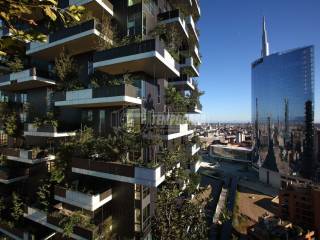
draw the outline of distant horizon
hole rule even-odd
[[[320,74],[319,60],[320,56],[319,44],[320,40],[320,32],[315,30],[315,23],[320,22],[320,16],[317,11],[320,7],[320,1],[314,0],[306,1],[291,0],[260,2],[255,2],[248,0],[236,1],[228,0],[202,1],[203,13],[199,27],[201,33],[200,38],[200,52],[203,58],[200,70],[199,86],[201,90],[205,91],[205,95],[200,98],[203,105],[203,112],[209,122],[251,122],[251,64],[261,56],[262,44],[262,17],[266,16],[266,21],[270,46],[270,55],[294,49],[312,45],[315,47],[315,100],[314,104],[315,114],[315,123],[320,123],[320,85],[318,81]]]

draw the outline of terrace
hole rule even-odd
[[[93,65],[94,69],[114,75],[121,74],[125,72],[145,72],[151,76],[160,77],[176,77],[180,76],[180,66],[165,48],[164,44],[161,40],[152,39],[144,41],[102,51],[94,53]]]
[[[65,8],[74,5],[78,6],[80,5],[85,7],[86,9],[87,10],[95,14],[95,16],[100,16],[105,12],[106,12],[112,16],[114,15],[112,3],[108,0],[59,0],[59,4],[61,8]]]
[[[73,91],[63,92],[59,92],[54,95],[55,106],[59,106],[86,107],[103,107],[123,105],[141,105],[142,101],[140,97],[141,97],[141,93],[140,89],[131,85],[127,84],[117,86],[103,87],[92,89],[86,89]]]
[[[164,181],[165,177],[164,168],[160,166],[153,167],[149,167],[137,166],[123,163],[119,162],[109,162],[98,160],[86,159],[76,158],[72,158],[72,172],[80,174],[102,178],[107,179],[135,184],[139,184],[152,187],[156,187],[160,185]]]
[[[15,91],[19,91],[37,88],[54,86],[55,82],[51,79],[50,78],[48,72],[44,72],[34,67],[29,69],[18,72],[11,73],[4,75],[0,76],[0,90]]]
[[[55,156],[48,153],[48,151],[37,149],[30,149],[30,150],[14,148],[7,148],[3,150],[3,154],[7,156],[7,160],[12,161],[20,162],[30,164],[35,164],[46,161],[51,161],[55,159]]]
[[[0,183],[7,184],[20,181],[25,179],[28,178],[29,174],[29,169],[15,168],[11,168],[4,166],[0,166]]]
[[[186,75],[183,75],[179,78],[177,78],[169,79],[169,84],[173,86],[175,86],[175,88],[185,90],[194,90],[195,88],[193,84],[194,79]]]
[[[194,59],[191,57],[187,57],[189,58],[182,58],[180,63],[181,68],[186,69],[187,72],[188,70],[188,74],[193,77],[199,77],[199,72],[196,65],[195,64]]]
[[[196,27],[195,23],[192,16],[190,15],[191,16],[187,17],[186,21],[189,28],[189,32],[191,37],[192,37],[198,45],[199,42],[199,37]]]
[[[95,49],[95,44],[93,44],[103,37],[100,32],[101,28],[101,24],[95,19],[90,20],[85,22],[68,28],[63,28],[48,35],[46,42],[31,42],[27,47],[26,55],[30,55],[35,56],[41,59],[48,60],[52,60],[64,49],[68,49],[70,54],[74,55],[90,51]],[[111,40],[105,39],[107,41]],[[86,46],[85,48],[82,46]]]
[[[175,10],[166,12],[158,14],[158,23],[167,25],[168,24],[172,24],[177,25],[180,31],[184,36],[186,38],[190,37],[189,36],[187,29],[186,23],[181,14],[178,8]]]
[[[62,202],[81,208],[83,208],[89,211],[94,211],[112,200],[112,189],[108,187],[99,188],[94,184],[90,186],[87,184],[79,185],[75,188],[69,188],[58,186],[55,187],[55,192],[54,196],[55,200]]]
[[[57,137],[55,138],[62,137],[67,137],[74,136],[77,134],[74,132],[62,131],[58,131],[58,128],[54,126],[48,125],[46,125],[38,127],[36,126],[32,123],[25,123],[24,126],[24,135],[26,136],[45,137]]]

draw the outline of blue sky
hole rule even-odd
[[[251,115],[251,73],[250,64],[261,55],[261,34],[262,16],[266,16],[271,53],[313,44],[316,48],[315,63],[315,72],[316,82],[315,91],[316,95],[315,116],[316,121],[320,123],[320,26],[320,0],[205,0],[201,0],[202,15],[199,22],[200,36],[200,47],[203,63],[201,67],[199,82],[200,87],[206,93],[201,99],[204,115],[207,120],[218,121],[250,121]]]

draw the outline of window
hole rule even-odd
[[[147,24],[146,15],[147,14],[143,13],[143,35],[147,35]]]
[[[143,210],[143,221],[145,224],[146,219],[147,221],[150,216],[150,202]]]
[[[103,134],[102,133],[104,129],[105,119],[105,110],[100,110],[99,115],[99,134]]]
[[[88,75],[89,75],[93,73],[93,62],[88,61]]]
[[[134,186],[135,190],[135,200],[140,200],[141,199],[140,192],[141,194],[141,189],[140,185],[135,184],[135,188]]]
[[[141,210],[138,208],[136,208],[135,211],[135,231],[137,232],[141,232]]]
[[[128,36],[132,36],[135,35],[135,15],[130,15],[129,17],[128,15],[127,28],[127,34]]]

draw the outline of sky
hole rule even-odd
[[[315,45],[315,117],[315,122],[320,122],[320,5],[320,0],[201,0],[201,16],[198,26],[200,33],[200,50],[202,57],[202,64],[200,69],[199,86],[206,94],[200,98],[204,109],[201,118],[211,121],[220,122],[247,122],[251,120],[251,63],[260,57],[261,49],[262,17],[266,16],[268,34],[271,53],[309,45]]]

